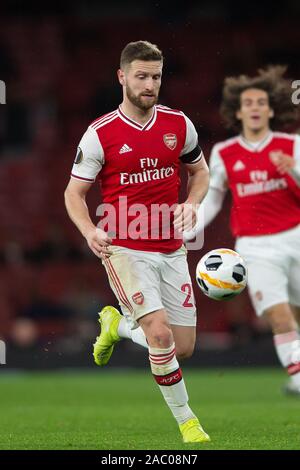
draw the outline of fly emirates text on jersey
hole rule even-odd
[[[157,168],[158,162],[158,158],[153,158],[148,157],[140,159],[141,172],[132,173],[122,172],[120,174],[120,184],[123,185],[140,183],[167,178],[174,174],[174,168],[170,166],[168,167]]]

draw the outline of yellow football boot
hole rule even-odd
[[[111,306],[105,306],[99,314],[99,322],[101,326],[100,336],[96,337],[96,341],[93,346],[93,354],[95,362],[98,366],[103,366],[107,364],[112,354],[114,348],[114,344],[121,339],[118,334],[118,326],[122,316],[117,309]]]
[[[186,443],[197,443],[197,442],[201,443],[208,442],[210,441],[210,437],[205,432],[199,422],[197,418],[194,418],[189,420],[184,423],[179,425],[180,430],[183,438],[183,442]]]

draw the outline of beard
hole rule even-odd
[[[128,99],[132,104],[138,108],[143,111],[146,111],[150,109],[156,104],[158,100],[158,96],[153,95],[152,99],[147,101],[145,99],[143,102],[143,94],[137,95],[134,94],[128,85],[126,85],[126,94]]]

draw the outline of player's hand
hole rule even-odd
[[[107,247],[112,244],[112,239],[108,237],[108,235],[101,229],[96,227],[88,231],[85,237],[87,241],[89,247],[98,258],[104,259],[108,258],[112,254]]]
[[[197,213],[195,205],[186,201],[186,202],[178,205],[174,212],[174,222],[173,222],[175,230],[178,230],[178,232],[188,231],[192,229],[196,223],[197,217]]]
[[[276,167],[277,171],[282,175],[292,170],[295,166],[295,162],[294,158],[289,155],[286,154],[280,150],[276,151],[272,151],[269,155],[271,160]]]

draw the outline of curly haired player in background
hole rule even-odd
[[[94,355],[97,365],[104,365],[109,361],[115,343],[122,337],[128,337],[148,348],[151,370],[166,402],[178,423],[184,442],[205,442],[210,440],[188,404],[188,397],[178,360],[190,356],[195,348],[196,312],[191,283],[182,236],[176,237],[176,232],[182,232],[185,227],[192,228],[196,220],[196,205],[201,202],[207,192],[209,180],[208,168],[198,142],[197,132],[191,121],[180,111],[157,105],[158,96],[161,83],[163,60],[161,51],[154,45],[143,40],[127,44],[122,52],[118,78],[123,90],[123,101],[119,108],[93,122],[88,128],[80,142],[70,181],[65,193],[66,206],[70,217],[86,239],[91,250],[103,260],[111,287],[119,301],[124,317],[115,308],[107,306],[100,313],[101,333],[94,346]],[[108,237],[109,231],[97,229],[90,219],[85,200],[88,191],[97,176],[99,176],[104,204],[113,208],[116,215],[113,238]],[[186,202],[178,205],[179,168],[182,162],[188,171],[188,196]],[[152,210],[159,205],[174,209],[165,227],[160,214],[153,215]],[[129,233],[134,223],[133,214],[140,210],[141,214],[134,234]],[[151,236],[154,223],[158,224],[157,236]],[[139,328],[131,329],[125,317]],[[162,230],[170,228],[168,236],[162,235]],[[127,209],[123,208],[124,198],[127,202]],[[145,230],[137,228],[141,224]]]
[[[291,100],[291,83],[283,77],[287,67],[275,66],[259,71],[258,75],[252,78],[244,75],[225,79],[221,109],[221,114],[227,128],[239,132],[237,136],[216,144],[213,148],[210,159],[210,185],[208,193],[203,203],[205,218],[203,224],[208,225],[219,212],[228,188],[232,194],[231,229],[236,239],[236,249],[244,259],[248,267],[249,278],[248,283],[250,296],[257,315],[264,315],[271,327],[274,337],[274,344],[281,363],[291,377],[285,388],[286,392],[300,395],[300,341],[297,322],[300,317],[300,136],[274,131],[298,119],[297,111]],[[196,233],[192,230],[185,234],[185,240],[192,238]],[[203,229],[199,218],[195,231]]]

